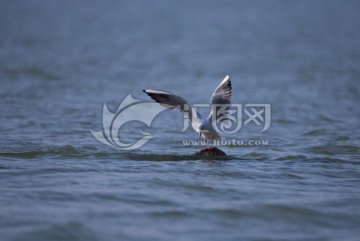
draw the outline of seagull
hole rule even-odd
[[[215,114],[215,105],[221,105],[225,107],[231,104],[231,100],[232,90],[231,81],[229,75],[226,75],[225,77],[217,87],[214,92],[210,100],[211,104],[211,110],[209,116],[206,118],[202,118],[200,114],[196,111],[188,101],[182,97],[166,91],[152,89],[148,89],[142,90],[149,96],[158,103],[166,108],[171,109],[177,110],[183,114],[184,118],[189,120],[193,128],[198,134],[204,138],[206,142],[211,141],[224,139],[213,127],[214,122],[218,122],[222,120],[226,120],[229,114],[226,108],[219,112],[218,110]]]

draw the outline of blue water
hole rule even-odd
[[[360,3],[356,1],[109,1],[102,2],[76,1],[16,1],[5,1],[0,9],[0,224],[1,240],[286,240],[358,240],[360,235],[360,137],[359,133],[360,63]],[[90,131],[102,129],[102,109],[105,101],[113,113],[128,94],[139,100],[151,101],[141,90],[148,88],[161,89],[177,93],[193,103],[207,103],[214,89],[226,74],[230,74],[233,87],[233,104],[264,103],[271,105],[271,127],[261,134],[255,127],[243,126],[240,132],[225,137],[243,140],[267,140],[268,146],[220,146],[230,157],[223,159],[207,159],[192,156],[202,146],[185,146],[182,140],[199,140],[192,130],[181,132],[183,121],[180,114],[174,111],[163,111],[149,127],[141,123],[130,124],[123,133],[124,140],[131,141],[141,136],[139,130],[147,131],[156,137],[139,149],[127,151],[114,149],[96,140]]]

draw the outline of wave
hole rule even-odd
[[[82,146],[77,147],[70,145],[56,146],[45,147],[38,149],[31,149],[18,152],[16,151],[0,151],[0,157],[28,159],[50,158],[51,159],[86,159],[93,160],[97,159],[112,160],[156,161],[195,161],[199,160],[218,161],[226,161],[230,160],[237,161],[306,161],[333,163],[349,163],[360,164],[353,156],[359,152],[359,147],[351,145],[322,145],[307,147],[300,152],[292,153],[288,153],[284,150],[274,149],[269,149],[251,150],[243,148],[237,149],[231,148],[224,151],[229,155],[225,157],[216,157],[194,156],[195,151],[191,150],[187,147],[173,147],[165,151],[158,149],[127,151],[120,151],[106,147]],[[340,157],[336,154],[347,154]]]
[[[71,145],[64,145],[66,146],[54,147],[47,147],[41,150],[31,150],[19,152],[0,152],[0,156],[6,157],[29,158],[36,158],[44,156],[60,157],[65,158],[71,158],[78,157],[95,159],[93,158],[116,159],[123,160],[121,159],[140,161],[169,161],[204,160],[229,160],[235,158],[231,156],[223,157],[202,157],[196,156],[192,153],[188,154],[181,154],[177,153],[167,154],[161,154],[145,152],[122,152],[114,151],[113,149],[103,150],[98,149],[92,146],[75,147]]]
[[[82,154],[81,150],[78,149],[70,145],[64,145],[66,146],[56,147],[50,147],[46,148],[43,150],[32,150],[20,152],[14,152],[16,151],[10,152],[0,152],[0,156],[11,157],[16,157],[33,158],[38,156],[49,155],[71,155]]]

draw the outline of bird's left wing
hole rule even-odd
[[[198,121],[200,116],[198,112],[194,110],[193,109],[190,103],[189,103],[183,98],[177,95],[173,94],[172,93],[159,90],[149,89],[145,89],[147,90],[142,90],[147,94],[154,100],[158,103],[165,107],[169,109],[173,109],[177,110],[183,114],[184,118],[189,119],[189,121],[194,125]]]

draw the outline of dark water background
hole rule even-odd
[[[360,240],[360,137],[359,133],[360,63],[360,1],[355,1],[71,1],[16,1],[2,1],[0,12],[0,224],[1,240],[330,240]],[[269,146],[253,146],[221,147],[231,158],[224,160],[202,160],[190,156],[201,147],[184,147],[181,141],[198,138],[191,130],[181,133],[182,121],[178,113],[169,111],[162,113],[151,128],[141,125],[126,130],[129,136],[137,136],[139,127],[158,137],[136,151],[119,151],[102,144],[93,137],[89,130],[100,130],[102,125],[102,108],[105,100],[113,112],[128,93],[141,100],[149,100],[141,91],[145,88],[164,89],[185,96],[194,103],[207,103],[213,90],[225,74],[230,74],[233,82],[233,103],[270,103],[272,108],[272,122],[269,130],[261,134],[244,128],[235,137],[245,140],[256,139],[269,140]]]

